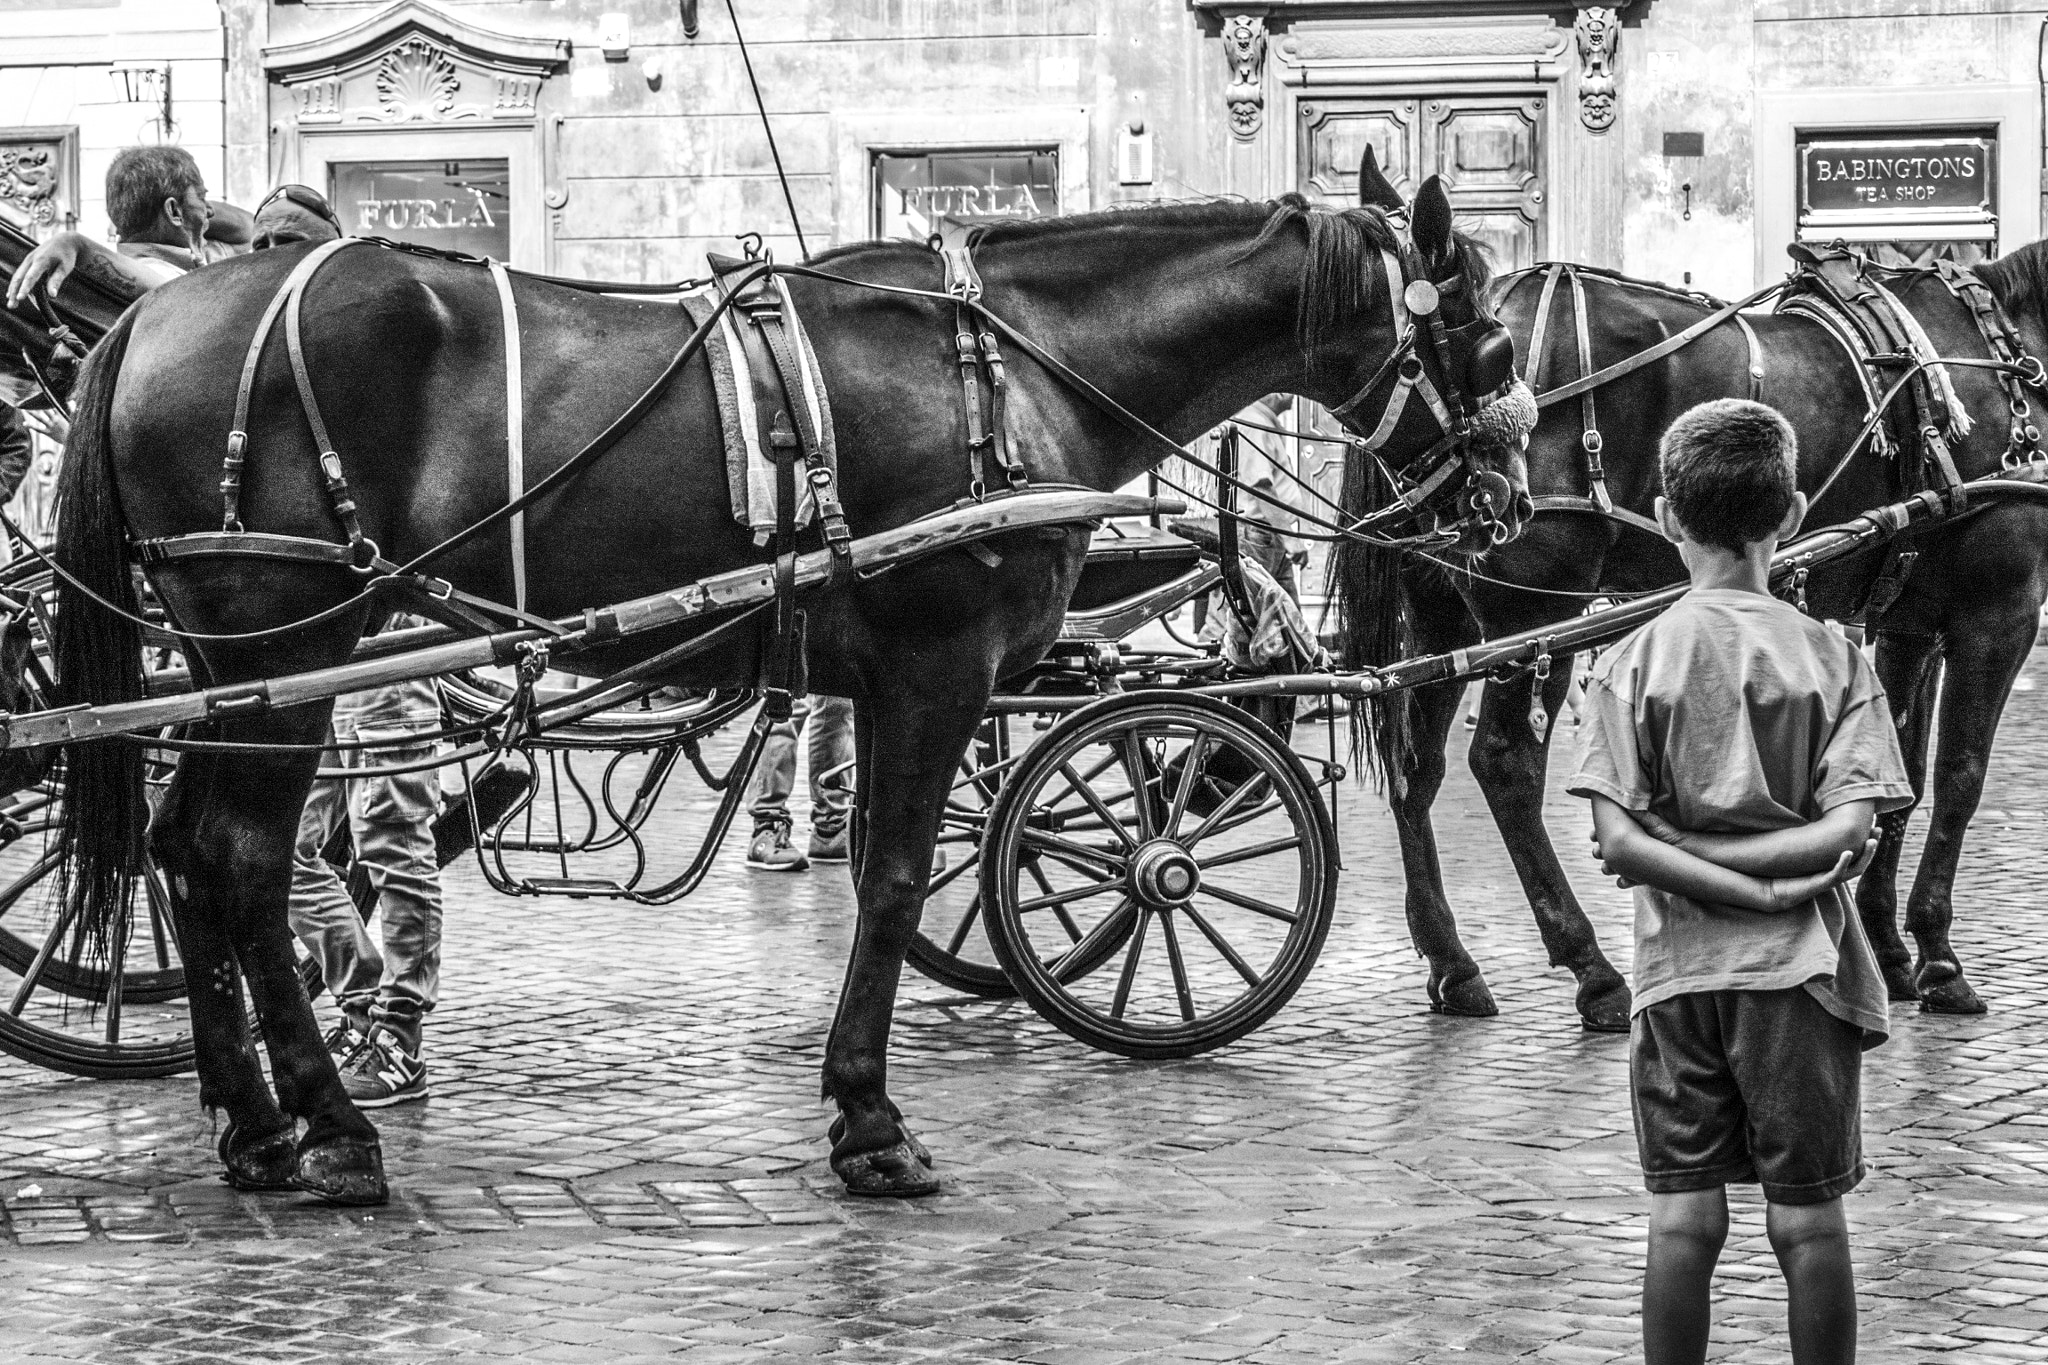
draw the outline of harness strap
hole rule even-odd
[[[1747,353],[1747,369],[1749,380],[1749,399],[1753,402],[1762,402],[1765,377],[1764,354],[1752,325],[1744,314],[1736,313],[1735,319],[1743,335]]]
[[[842,586],[852,577],[851,536],[836,489],[836,468],[819,432],[814,405],[825,400],[812,384],[800,347],[784,323],[793,313],[793,304],[780,280],[770,279],[755,301],[741,304],[768,347],[789,410],[794,412],[794,432],[827,549],[832,552],[831,586]],[[788,420],[780,409],[775,416],[778,424]],[[786,552],[794,553],[793,543]]]
[[[1544,268],[1544,279],[1532,328],[1527,372],[1527,380],[1533,392],[1540,392],[1536,387],[1540,376],[1553,298],[1559,278],[1569,268],[1561,263],[1553,263]]]
[[[235,408],[223,463],[223,476],[220,487],[223,498],[223,531],[240,532],[239,503],[241,477],[248,440],[247,430],[254,382],[263,351],[286,301],[295,299],[313,273],[333,254],[361,239],[344,237],[319,245],[299,261],[265,308],[246,352],[238,386]]]
[[[1618,505],[1601,506],[1591,498],[1573,494],[1536,495],[1532,500],[1536,512],[1555,511],[1583,512],[1601,516],[1646,532],[1661,539],[1664,533],[1656,520]]]
[[[1598,429],[1593,387],[1589,387],[1580,394],[1583,427],[1581,443],[1586,459],[1586,471],[1589,496],[1603,513],[1612,510],[1613,502],[1606,485],[1602,453],[1604,441]],[[1580,369],[1582,374],[1593,374],[1588,311],[1583,283],[1579,273],[1568,268],[1566,272],[1571,282]]]
[[[1840,310],[1821,296],[1808,294],[1787,297],[1777,308],[1778,313],[1805,317],[1817,323],[1844,351],[1864,393],[1867,412],[1875,412],[1880,402],[1878,383],[1866,365],[1867,351],[1856,328]],[[1895,453],[1897,446],[1884,422],[1880,421],[1870,427],[1870,445],[1872,452],[1882,458],[1889,458]]]
[[[1682,348],[1743,310],[1784,289],[1784,282],[1775,282],[1742,299],[1725,305],[1707,317],[1649,348],[1596,372],[1544,393],[1537,400],[1539,408],[1547,407],[1612,382]]]
[[[503,263],[492,259],[488,265],[499,296],[503,326],[506,375],[506,419],[508,502],[515,502],[524,490],[523,409],[523,374],[521,360],[521,339],[515,299],[508,270]],[[524,511],[515,511],[508,520],[515,608],[523,611],[527,603],[527,571]]]
[[[288,357],[302,407],[319,453],[319,464],[330,504],[347,539],[352,563],[359,571],[369,572],[380,551],[375,541],[367,537],[360,524],[357,505],[351,496],[339,454],[324,421],[313,389],[303,349],[301,322],[302,301],[307,277],[300,280],[296,289],[288,290],[285,317]]]
[[[992,442],[984,429],[978,345],[974,308],[982,296],[982,283],[966,247],[940,247],[944,275],[943,289],[955,302],[955,348],[968,431],[968,455],[971,496],[978,502],[986,496],[984,451]]]

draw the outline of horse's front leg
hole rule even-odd
[[[1626,981],[1604,956],[1592,927],[1563,870],[1542,815],[1550,738],[1571,682],[1572,656],[1558,656],[1539,692],[1528,673],[1504,683],[1489,680],[1485,687],[1479,725],[1470,749],[1469,764],[1506,845],[1535,918],[1551,964],[1568,968],[1577,980],[1576,1006],[1586,1028],[1602,1032],[1627,1032],[1632,998]],[[1546,720],[1542,735],[1537,733],[1532,715],[1539,694]]]
[[[387,1195],[376,1131],[348,1099],[300,981],[288,916],[291,867],[300,815],[319,759],[314,751],[278,754],[201,755],[204,776],[167,808],[152,830],[152,846],[170,876],[181,925],[181,945],[195,944],[202,959],[186,958],[204,1096],[210,1078],[225,1087],[232,1128],[221,1146],[231,1182],[275,1184],[280,1168],[289,1174],[284,1183],[345,1204],[382,1203]],[[252,743],[318,744],[325,730],[327,707],[313,707],[224,724],[223,738]],[[232,976],[236,963],[250,988],[280,1105],[256,1100],[248,1084],[254,1061]],[[279,1140],[292,1135],[294,1118],[307,1124],[286,1165]]]
[[[839,1116],[832,1126],[832,1166],[853,1194],[905,1197],[933,1193],[940,1187],[928,1153],[910,1132],[887,1092],[887,1052],[896,996],[906,948],[919,923],[944,804],[960,760],[986,706],[990,680],[937,679],[926,669],[929,686],[856,701],[855,714],[863,829],[857,877],[858,923],[849,965],[826,1051],[822,1093],[837,1102]]]
[[[2012,684],[2031,649],[2039,624],[2040,602],[2036,593],[2024,592],[2022,602],[1994,613],[1976,613],[1973,621],[1951,622],[1943,637],[1944,671],[1940,696],[1932,810],[1926,842],[1909,901],[1906,926],[1919,948],[1913,978],[1923,1011],[1953,1014],[1982,1014],[1987,1007],[1971,987],[1950,942],[1953,885],[1969,823],[1977,810],[1998,725]]]
[[[1936,690],[1940,678],[1938,636],[1879,633],[1874,668],[1891,704],[1901,753],[1916,796],[1924,793],[1925,768]],[[1897,879],[1905,838],[1916,805],[1881,814],[1877,822],[1878,850],[1856,886],[1857,911],[1885,980],[1891,1001],[1916,1001],[1912,957],[1901,936],[1897,919]]]

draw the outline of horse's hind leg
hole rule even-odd
[[[209,1068],[243,1109],[230,1108],[231,1124],[239,1130],[246,1112],[260,1137],[266,1174],[277,1162],[275,1137],[295,1118],[304,1120],[289,1183],[341,1203],[379,1203],[387,1197],[376,1131],[349,1100],[325,1046],[300,979],[287,914],[292,857],[299,819],[319,759],[314,751],[276,755],[198,755],[203,776],[160,816],[151,834],[153,848],[172,881],[181,921],[205,954],[205,986],[192,989],[195,1040],[202,1058],[202,1093]],[[328,706],[316,706],[225,723],[222,738],[256,743],[317,744],[324,735]],[[248,1098],[248,1076],[254,1064],[230,975],[238,962],[260,1022],[283,1115]],[[232,1180],[242,1143],[225,1144]]]
[[[1943,636],[1944,676],[1939,705],[1938,736],[1929,831],[1908,907],[1906,926],[1920,949],[1913,979],[1924,1011],[1973,1015],[1987,1008],[1966,980],[1950,941],[1953,885],[1965,835],[1979,803],[1995,735],[2009,691],[2032,646],[2039,624],[2040,598],[2029,591],[2018,608],[1983,613],[1972,621],[1951,623]]]
[[[1936,689],[1940,677],[1938,639],[1933,635],[1878,634],[1875,669],[1890,701],[1900,749],[1916,796],[1924,792],[1925,767]],[[1897,877],[1907,829],[1917,804],[1878,816],[1879,849],[1857,886],[1857,909],[1887,986],[1890,1000],[1917,1001],[1911,955],[1900,934],[1897,918]]]
[[[856,701],[855,715],[860,787],[864,798],[863,837],[857,884],[859,911],[855,941],[826,1052],[823,1089],[841,1111],[832,1128],[832,1166],[855,1194],[905,1196],[931,1193],[940,1188],[928,1155],[908,1130],[887,1093],[887,1047],[905,951],[920,919],[943,807],[962,754],[981,718],[988,690],[986,678],[978,689],[933,687],[920,693]]]
[[[297,1148],[295,1124],[279,1108],[263,1078],[243,1006],[239,960],[226,924],[210,910],[212,898],[202,893],[196,904],[191,891],[196,868],[190,838],[193,809],[204,805],[213,755],[188,755],[174,777],[155,818],[151,838],[157,861],[163,868],[186,981],[203,1107],[226,1112],[227,1126],[216,1145],[227,1182],[240,1190],[281,1190],[295,1187]]]

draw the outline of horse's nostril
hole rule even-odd
[[[1535,509],[1533,498],[1527,490],[1517,491],[1514,501],[1514,517],[1517,525],[1527,524],[1533,517]]]

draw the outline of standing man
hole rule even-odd
[[[245,210],[209,199],[203,177],[190,153],[172,145],[124,148],[109,167],[105,187],[108,213],[120,242],[112,249],[74,230],[55,233],[22,261],[9,282],[6,302],[11,308],[20,305],[40,283],[54,296],[74,271],[132,298],[193,269],[248,249],[254,235],[254,216]]]
[[[751,811],[754,823],[745,863],[752,870],[797,872],[813,863],[849,862],[848,827],[853,798],[852,703],[846,698],[822,695],[797,698],[789,720],[770,727],[753,777]],[[808,746],[811,832],[807,852],[794,846],[788,802],[794,786],[798,739],[807,724],[810,732]]]

